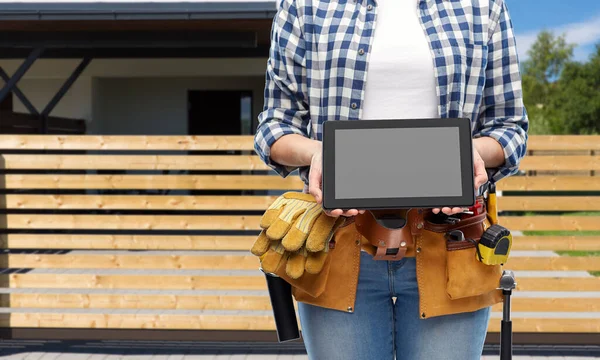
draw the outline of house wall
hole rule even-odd
[[[264,84],[264,78],[259,76],[249,77],[194,77],[172,78],[127,78],[95,79],[93,85],[93,121],[90,128],[90,133],[96,134],[159,135],[183,135],[187,133],[188,112],[187,114],[187,90],[248,90],[253,92],[253,117],[256,118],[262,107]],[[217,119],[202,119],[206,121],[214,121]]]
[[[88,122],[88,132],[96,134],[185,134],[187,130],[187,90],[251,90],[253,94],[253,115],[255,119],[262,107],[266,58],[245,59],[97,59],[92,61],[51,114],[55,116],[84,119]],[[43,109],[81,60],[43,59],[35,62],[18,85],[21,90],[39,111]],[[0,65],[9,74],[13,74],[23,60],[0,60]],[[26,113],[26,109],[15,95],[14,100],[14,111]]]

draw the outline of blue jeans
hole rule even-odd
[[[370,254],[362,252],[359,279],[354,313],[347,313],[298,302],[299,312],[303,340],[310,360],[426,360],[480,360],[486,335],[490,314],[490,307],[474,312],[436,317],[423,320],[419,318],[419,296],[416,275],[416,258],[404,258],[398,261],[387,261],[373,260]],[[394,304],[393,297],[397,297]]]

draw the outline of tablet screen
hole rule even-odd
[[[391,120],[339,121],[328,121],[324,123],[323,142],[323,207],[327,209],[365,209],[456,206],[469,206],[474,203],[475,195],[473,175],[471,125],[469,118],[459,119],[413,119]]]
[[[430,197],[462,196],[459,131],[456,127],[438,128],[362,129],[357,130],[335,129],[335,199]]]

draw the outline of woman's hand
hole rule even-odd
[[[474,180],[475,190],[479,189],[479,187],[485,184],[488,180],[486,169],[486,165],[479,152],[476,146],[474,144],[473,148],[474,164]],[[441,209],[437,208],[432,209],[433,214],[437,214],[441,211],[445,214],[450,215],[463,212],[463,209],[459,207],[455,207],[451,208],[449,207],[445,207]]]
[[[309,174],[309,186],[308,190],[311,195],[313,195],[319,204],[322,204],[323,199],[322,192],[322,151],[318,151],[314,153],[311,159],[310,169]],[[336,209],[329,211],[325,211],[326,214],[333,217],[345,216],[349,217],[364,213],[364,210],[351,209],[345,212],[341,209]]]

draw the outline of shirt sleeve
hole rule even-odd
[[[504,151],[505,163],[498,168],[488,169],[488,177],[490,181],[495,183],[504,178],[517,173],[521,159],[525,156],[527,146],[529,123],[523,99],[521,78],[519,70],[518,57],[514,32],[508,9],[504,1],[499,0],[494,3],[495,20],[491,25],[493,29],[488,44],[488,62],[485,74],[486,79],[479,116],[479,123],[480,127],[473,138],[488,136],[495,139],[500,143]]]
[[[294,0],[279,0],[276,14],[272,24],[270,49],[266,72],[266,81],[264,93],[264,107],[258,118],[258,125],[254,141],[254,149],[264,163],[281,176],[286,177],[298,167],[285,166],[275,162],[270,157],[272,144],[281,137],[288,134],[298,134],[309,138],[309,106],[307,102],[305,46],[297,11]]]

